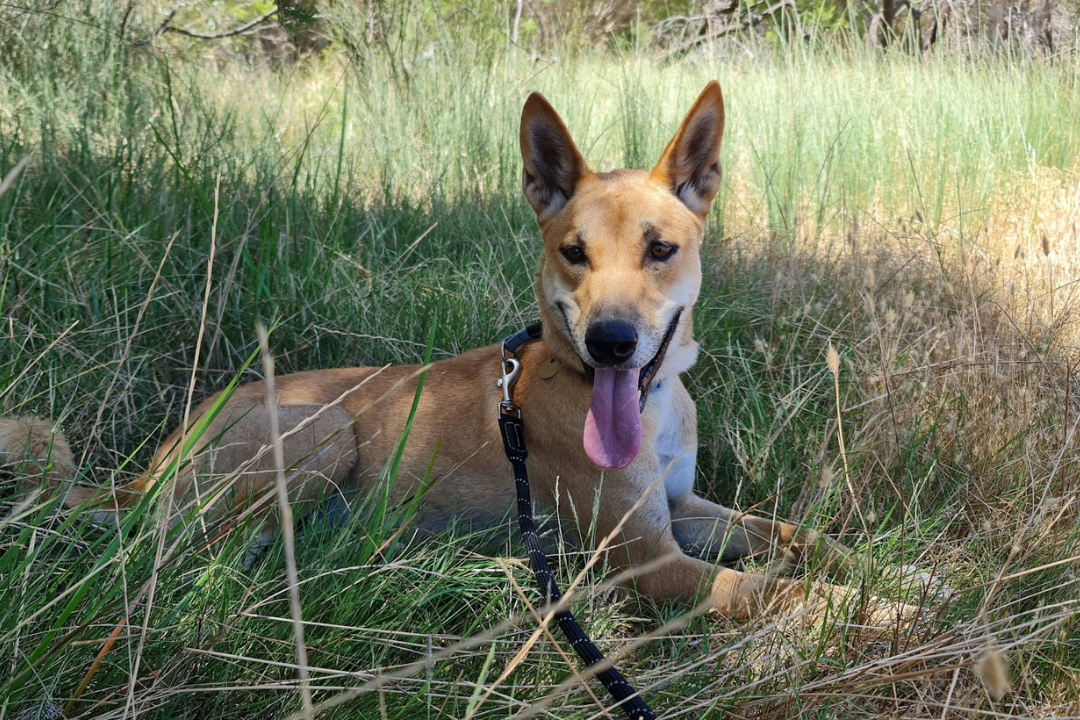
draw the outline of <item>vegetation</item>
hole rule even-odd
[[[435,359],[498,340],[534,318],[535,220],[520,194],[517,122],[526,92],[539,88],[562,113],[593,167],[650,166],[707,79],[720,78],[728,105],[724,184],[709,222],[704,287],[694,320],[703,355],[687,380],[701,413],[699,488],[725,505],[791,518],[839,534],[865,556],[854,586],[926,605],[925,623],[871,640],[836,625],[801,627],[799,618],[742,624],[645,603],[605,585],[598,570],[581,577],[573,609],[665,717],[941,717],[1074,715],[1080,706],[1078,598],[1077,284],[1080,237],[1080,68],[1073,54],[1042,61],[941,49],[921,57],[898,48],[883,53],[823,29],[798,42],[749,34],[737,46],[708,43],[662,62],[629,34],[601,47],[507,42],[512,12],[466,22],[441,5],[383,4],[369,34],[344,11],[306,45],[300,39],[317,18],[299,2],[281,54],[255,34],[212,42],[161,29],[169,13],[152,4],[59,3],[32,14],[0,8],[0,174],[6,177],[0,197],[0,413],[51,416],[79,449],[86,482],[117,484],[134,475],[189,405],[233,380],[259,377],[257,322],[267,325],[278,371],[423,360],[429,339]],[[10,477],[0,491],[0,717],[294,717],[301,705],[281,543],[250,572],[240,567],[251,527],[206,548],[193,527],[168,538],[148,503],[114,527],[20,502]],[[363,522],[308,521],[299,531],[297,563],[314,702],[333,718],[605,717],[554,641],[534,635],[534,593],[513,524],[479,538],[463,532],[422,540],[397,532],[406,509],[377,509]],[[225,3],[207,35],[241,27],[273,9]],[[891,571],[906,563],[941,581],[925,591]],[[557,564],[564,583],[577,576],[586,560],[567,547]],[[191,31],[198,19],[190,7],[168,21]],[[830,345],[840,353],[835,380],[826,361]]]

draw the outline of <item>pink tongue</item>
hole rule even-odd
[[[609,368],[597,368],[595,372],[590,408],[586,420],[583,439],[585,452],[595,464],[604,468],[622,468],[630,464],[640,452],[642,430],[638,390],[638,369],[620,371]]]

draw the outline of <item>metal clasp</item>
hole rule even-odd
[[[521,371],[521,363],[515,358],[507,358],[504,353],[503,363],[504,365],[504,375],[497,381],[497,386],[502,389],[503,399],[500,405],[500,413],[515,413],[520,417],[520,410],[513,402],[510,395],[511,389],[519,376]]]

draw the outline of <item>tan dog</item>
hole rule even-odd
[[[787,568],[813,549],[835,570],[844,566],[844,548],[792,525],[737,513],[695,495],[696,410],[678,375],[693,365],[697,352],[690,324],[701,281],[699,253],[705,219],[721,180],[720,153],[725,104],[715,81],[704,90],[651,173],[631,169],[596,174],[589,169],[558,115],[539,93],[525,103],[520,129],[524,195],[535,210],[544,241],[536,289],[544,336],[517,353],[523,367],[513,395],[525,418],[534,501],[563,515],[570,526],[594,528],[594,544],[609,538],[607,567],[644,596],[694,602],[710,598],[713,608],[730,617],[746,617],[772,602],[802,600],[806,584],[716,566],[698,556],[732,560],[774,553]],[[514,506],[514,486],[496,422],[502,369],[498,344],[430,365],[390,498],[399,504],[422,492],[421,525],[435,530],[454,515],[484,526],[504,522]],[[310,505],[342,486],[372,492],[385,489],[385,469],[403,433],[418,382],[418,367],[316,370],[276,378],[276,402],[293,505]],[[180,451],[192,431],[177,430],[156,454],[149,472],[114,494],[78,485],[67,492],[65,504],[73,508],[89,502],[117,510],[165,479],[170,483],[174,519],[198,517],[204,523],[225,523],[273,504],[276,471],[272,453],[266,383],[258,382],[238,388],[187,454]],[[0,460],[52,456],[48,484],[70,483],[76,472],[67,442],[41,420],[0,419]],[[648,401],[640,411],[639,382],[643,368],[655,359],[661,362],[644,389]],[[217,397],[202,402],[192,417],[208,417]],[[264,538],[269,539],[278,521],[269,513]]]

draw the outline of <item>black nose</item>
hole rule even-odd
[[[599,366],[613,366],[629,360],[635,354],[637,343],[637,333],[633,326],[626,322],[618,320],[603,320],[591,324],[586,333],[585,340],[586,347],[590,355]]]

